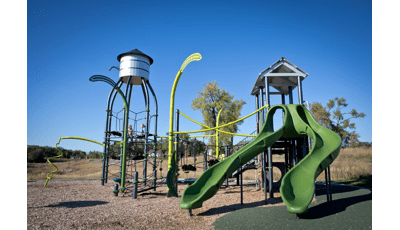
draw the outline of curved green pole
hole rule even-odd
[[[174,109],[174,101],[176,88],[183,71],[188,64],[193,61],[197,61],[201,60],[202,56],[198,53],[194,53],[187,58],[186,59],[183,63],[175,78],[171,92],[170,103],[170,108],[169,131],[169,141],[168,150],[169,148],[168,157],[168,170],[167,179],[168,191],[167,196],[173,196],[177,197],[178,195],[173,185],[174,185],[176,178],[175,179],[176,169],[176,155],[173,148],[173,131]]]
[[[220,158],[219,157],[219,131],[220,130],[216,129],[216,135],[215,133],[216,139],[216,159]],[[217,118],[216,125],[218,128],[219,124],[219,120],[221,113],[224,108],[222,108],[219,112]]]
[[[111,79],[105,76],[101,75],[95,75],[89,78],[89,80],[93,82],[100,81],[106,82],[116,89],[122,98],[124,103],[124,108],[126,112],[124,118],[124,124],[123,151],[123,159],[121,173],[121,187],[119,190],[124,193],[125,187],[124,189],[125,181],[126,161],[127,134],[128,126],[128,116],[129,112],[127,103],[126,98],[121,90],[118,88],[116,83]]]

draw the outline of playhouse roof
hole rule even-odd
[[[123,56],[130,55],[136,55],[143,56],[149,59],[150,61],[150,66],[153,62],[153,59],[149,56],[143,53],[137,49],[135,49],[130,51],[129,51],[125,53],[123,53],[119,55],[118,54],[117,60],[120,61],[120,60]]]
[[[265,87],[265,82],[264,78],[268,77],[269,81],[269,85],[279,91],[277,92],[270,92],[270,94],[283,94],[287,95],[289,92],[289,86],[292,86],[292,90],[298,86],[298,77],[299,75],[302,82],[308,75],[307,73],[296,66],[283,57],[276,62],[260,73],[251,92],[251,95],[255,95],[259,94],[259,87]]]

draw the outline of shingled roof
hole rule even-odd
[[[125,53],[123,53],[119,55],[118,55],[117,59],[120,63],[120,59],[124,56],[129,55],[136,55],[143,56],[149,59],[150,61],[150,66],[153,62],[153,59],[149,56],[143,53],[137,49],[135,49],[130,51],[129,51]]]

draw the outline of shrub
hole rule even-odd
[[[43,149],[39,148],[37,150],[31,151],[27,153],[27,162],[30,163],[42,163],[46,162],[45,155],[45,151]]]

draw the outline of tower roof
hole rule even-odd
[[[296,66],[283,57],[260,73],[251,92],[251,95],[255,95],[259,93],[259,87],[265,87],[265,82],[264,78],[268,77],[269,81],[269,85],[279,91],[279,94],[283,94],[287,95],[289,92],[289,86],[292,86],[292,90],[298,86],[298,77],[300,76],[301,82],[309,75],[307,73]]]
[[[119,55],[118,55],[117,59],[120,63],[120,59],[124,56],[129,55],[136,55],[143,56],[149,59],[150,61],[150,66],[153,62],[153,59],[149,56],[143,53],[137,49],[135,49],[130,51],[129,51],[125,53],[123,53]]]

